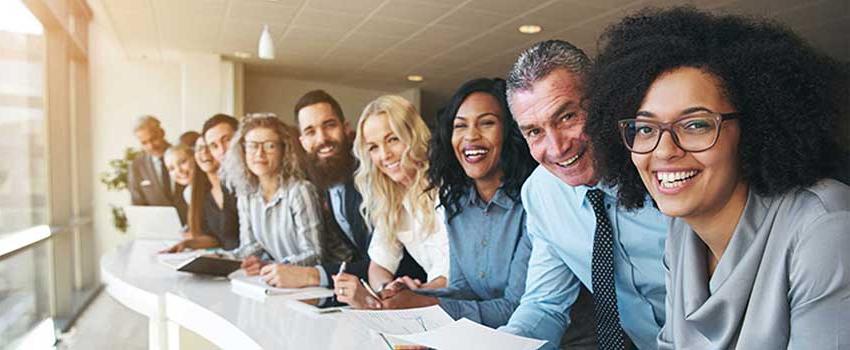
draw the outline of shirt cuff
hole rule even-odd
[[[454,300],[447,298],[440,297],[438,300],[438,305],[450,316],[455,320],[459,319],[461,312],[458,303]]]
[[[326,273],[326,271],[322,265],[317,265],[314,267],[318,270],[319,278],[319,286],[322,287],[328,288],[330,285],[328,277]]]

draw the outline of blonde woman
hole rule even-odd
[[[355,175],[355,183],[363,198],[361,211],[374,230],[368,252],[371,259],[368,275],[372,289],[382,291],[377,296],[382,299],[391,297],[402,287],[415,289],[445,287],[449,271],[448,241],[441,208],[437,210],[436,191],[428,191],[429,183],[427,179],[429,130],[414,107],[402,97],[388,95],[380,97],[366,106],[358,123],[353,152],[360,162]],[[356,308],[380,308],[382,304],[371,295],[355,276],[341,272],[335,279],[337,299]],[[381,288],[391,282],[402,258],[405,248],[427,273],[428,279],[425,283],[405,277],[392,284],[392,288]]]
[[[223,172],[225,183],[236,190],[239,221],[240,246],[232,253],[243,260],[243,267],[249,275],[262,274],[268,284],[278,285],[280,273],[291,264],[311,266],[321,261],[320,237],[324,229],[321,204],[314,186],[306,180],[302,162],[303,150],[294,141],[296,136],[275,116],[247,117],[237,132],[224,159]]]
[[[193,154],[193,150],[188,146],[181,144],[169,147],[164,154],[164,163],[171,179],[178,185],[183,188],[182,195],[186,203],[190,203],[191,186],[191,182],[195,169]]]

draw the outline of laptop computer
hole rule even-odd
[[[182,227],[176,207],[166,206],[125,206],[124,211],[128,221],[128,230],[138,238],[151,239],[160,239],[177,240],[181,239],[181,233]]]

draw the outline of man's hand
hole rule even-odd
[[[311,267],[307,267],[285,264],[269,264],[262,267],[259,272],[265,282],[274,287],[283,288],[298,288],[318,286],[320,281],[318,269]]]

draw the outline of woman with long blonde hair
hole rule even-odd
[[[371,261],[369,269],[369,284],[373,289],[384,290],[378,294],[378,298],[388,298],[402,287],[415,289],[445,287],[449,268],[448,241],[444,224],[442,208],[437,208],[436,190],[427,190],[430,186],[427,176],[430,131],[413,105],[399,96],[387,95],[378,98],[366,106],[358,123],[353,152],[360,162],[355,175],[355,183],[363,198],[361,211],[374,230],[369,249]],[[380,301],[371,296],[355,276],[343,273],[335,278],[337,299],[356,307],[381,308]],[[405,248],[427,273],[428,279],[425,283],[408,278],[403,278],[386,290],[382,287],[392,282]]]
[[[289,128],[275,116],[246,117],[231,143],[223,164],[224,182],[236,190],[239,219],[240,245],[233,253],[243,260],[243,267],[249,275],[262,274],[267,283],[274,285],[280,284],[279,277],[290,264],[310,266],[320,263],[322,251],[320,241],[324,226],[321,205],[315,186],[307,181],[303,164],[303,151]],[[270,257],[271,261],[264,261],[263,255]]]

